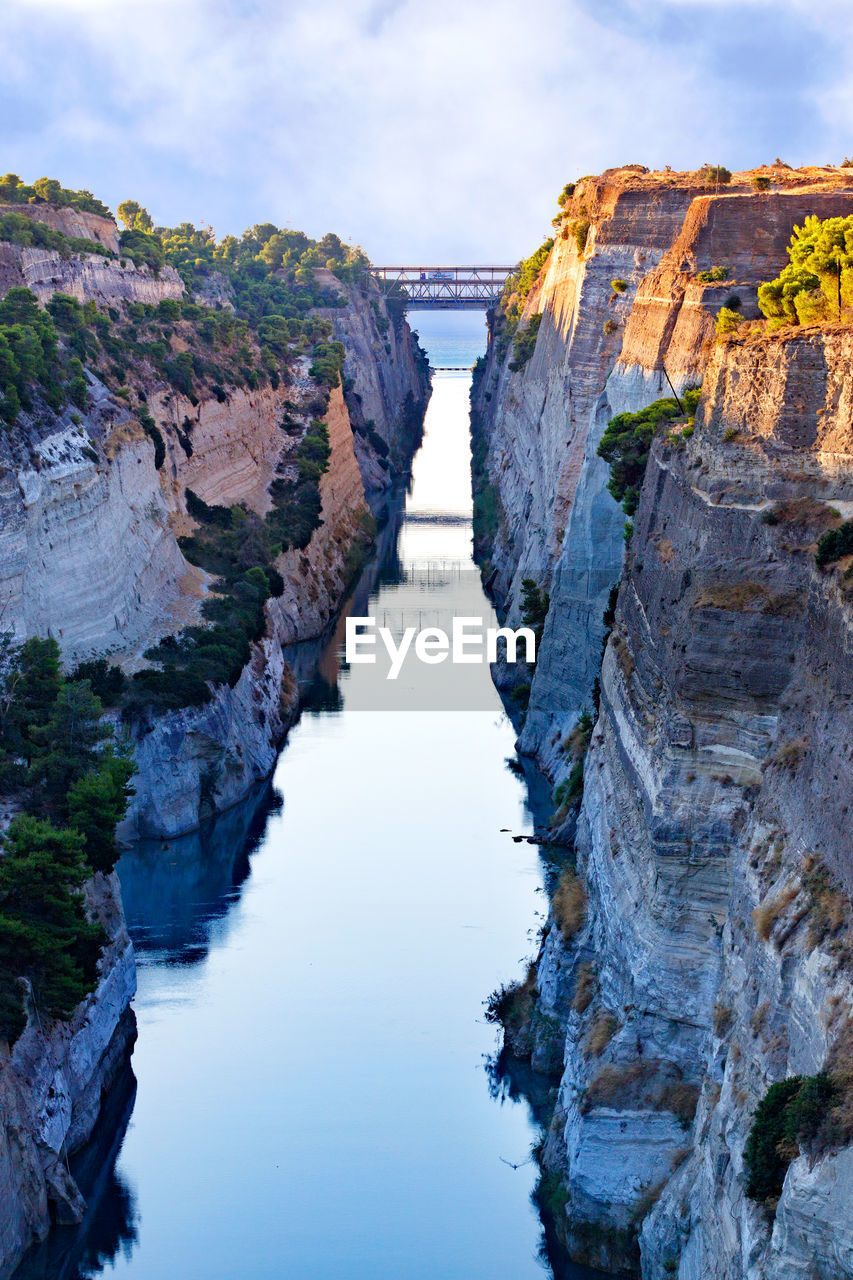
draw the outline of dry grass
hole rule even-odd
[[[584,962],[578,966],[576,974],[575,988],[571,1004],[573,1009],[580,1014],[586,1011],[594,998],[598,986],[597,973],[594,965],[590,962]]]
[[[718,1000],[714,1007],[713,1016],[713,1024],[715,1033],[719,1038],[723,1038],[727,1033],[731,1026],[733,1021],[733,1012],[731,1006],[721,1004]]]
[[[568,942],[578,933],[584,922],[587,900],[585,890],[574,869],[567,865],[563,870],[553,897],[552,906],[554,917],[560,929],[564,941]]]
[[[808,937],[809,945],[813,949],[830,937],[837,934],[843,925],[853,919],[850,901],[827,868],[813,855],[804,861],[803,882],[808,898]]]
[[[830,1108],[819,1139],[825,1145],[841,1146],[849,1144],[853,1138],[853,1022],[848,1019],[837,1036],[829,1055],[826,1070],[836,1090],[835,1100]]]
[[[619,635],[615,635],[612,641],[619,665],[627,682],[633,674],[635,664],[633,655],[625,639]]]
[[[810,497],[803,497],[777,502],[770,510],[771,519],[767,523],[782,523],[792,528],[818,532],[823,531],[840,523],[839,513],[825,503]]]
[[[809,748],[809,743],[807,739],[801,738],[792,739],[780,745],[771,759],[771,763],[776,764],[789,770],[793,774],[799,765],[805,757]]]
[[[670,562],[673,558],[674,553],[671,540],[665,537],[661,537],[655,544],[656,549],[661,560],[666,563]]]
[[[759,583],[748,581],[734,584],[719,584],[707,587],[702,592],[693,606],[693,609],[714,608],[732,611],[744,611],[756,605],[758,601],[764,602],[769,597],[766,588]]]
[[[589,1056],[600,1056],[607,1047],[618,1029],[619,1023],[615,1016],[607,1010],[603,1010],[598,1013],[589,1030],[584,1045],[584,1052]]]
[[[573,759],[576,760],[584,757],[588,748],[592,733],[593,724],[592,718],[583,712],[569,734],[565,738],[562,744],[563,751]]]
[[[677,1069],[670,1064],[657,1061],[646,1060],[627,1063],[607,1064],[601,1067],[591,1081],[584,1095],[583,1107],[585,1111],[597,1106],[620,1110],[670,1111],[686,1126],[693,1121],[699,1096],[699,1085],[682,1080]]]
[[[646,1188],[640,1198],[633,1207],[630,1217],[633,1224],[637,1227],[646,1218],[656,1204],[666,1185],[668,1179],[664,1178]]]
[[[758,936],[764,941],[768,941],[773,931],[774,925],[785,910],[796,897],[799,889],[793,885],[789,885],[773,898],[769,898],[752,912],[752,917]]]
[[[754,1034],[757,1034],[764,1025],[770,1006],[769,1001],[765,1000],[758,1005],[754,1011],[750,1019],[750,1026]]]

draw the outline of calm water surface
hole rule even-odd
[[[543,904],[539,848],[510,838],[533,830],[523,785],[507,766],[515,737],[494,692],[484,693],[486,711],[348,711],[365,668],[339,671],[336,641],[331,641],[312,689],[313,707],[293,730],[269,788],[225,816],[203,835],[139,847],[119,867],[139,963],[137,1093],[115,1099],[114,1127],[131,1115],[114,1162],[104,1164],[86,1231],[40,1264],[39,1276],[127,1275],[132,1280],[361,1280],[540,1280],[551,1273],[540,1257],[541,1227],[530,1199],[536,1169],[527,1157],[539,1133],[528,1105],[497,1079],[493,1065],[497,1033],[483,1019],[482,1001],[532,953]],[[406,510],[471,514],[466,375],[438,374]],[[405,523],[361,584],[379,583],[369,611],[380,613],[402,568],[431,557],[470,566],[470,524]],[[481,316],[413,316],[434,364],[470,364],[485,344]]]

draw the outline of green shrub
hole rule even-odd
[[[826,1075],[811,1077],[792,1077],[772,1085],[757,1107],[744,1151],[744,1162],[747,1173],[746,1195],[757,1201],[775,1201],[781,1194],[788,1165],[799,1153],[799,1145],[813,1137],[827,1114],[835,1094],[834,1086]]]
[[[772,180],[768,177],[763,175],[755,175],[752,179],[752,184],[755,190],[760,192],[769,189]]]
[[[155,469],[159,471],[165,462],[166,452],[164,439],[146,405],[141,405],[138,414],[139,420],[146,434],[153,443],[155,452],[154,459]]]
[[[123,256],[130,258],[137,267],[148,266],[156,275],[165,264],[165,252],[159,238],[141,229],[137,228],[123,231],[120,235],[119,242]]]
[[[550,605],[550,597],[548,591],[540,588],[536,581],[530,578],[524,578],[522,584],[521,614],[523,625],[532,629],[536,640],[536,648],[537,654],[541,643],[544,626]]]
[[[853,215],[822,220],[811,214],[805,220],[803,226],[795,226],[788,249],[790,261],[777,278],[758,287],[758,301],[760,309],[773,325],[817,323],[823,320],[839,318],[843,309],[853,304]]]
[[[70,237],[44,223],[38,222],[22,214],[6,213],[0,216],[0,241],[5,241],[24,247],[33,247],[42,248],[56,252],[63,258],[67,259],[74,254],[92,254],[104,257],[116,256],[98,241],[86,238]]]
[[[94,695],[107,707],[116,707],[126,686],[127,681],[123,671],[119,666],[109,664],[104,657],[79,663],[71,674],[70,679],[76,682],[87,680]]]
[[[584,214],[573,220],[568,226],[569,233],[573,236],[576,244],[578,254],[583,255],[587,244],[591,223],[589,218]]]
[[[584,771],[584,759],[579,759],[575,763],[568,777],[563,780],[555,789],[553,795],[553,804],[557,812],[564,811],[573,804],[581,799],[583,793]]]
[[[700,175],[706,183],[722,184],[728,184],[731,180],[732,175],[730,170],[723,166],[706,165],[700,171]]]
[[[19,647],[5,644],[0,671],[0,785],[17,789],[30,811],[18,815],[8,828],[0,850],[0,1039],[14,1041],[26,1024],[23,978],[31,982],[38,1019],[68,1018],[97,981],[96,963],[103,940],[102,931],[87,920],[81,888],[93,870],[111,870],[116,857],[115,826],[125,812],[134,765],[130,759],[102,747],[109,729],[100,722],[101,706],[86,680],[63,679],[59,667],[59,651],[55,641],[32,638]]]
[[[610,465],[611,475],[608,488],[615,499],[621,502],[627,515],[633,515],[636,509],[651,445],[656,431],[662,423],[672,421],[682,416],[682,409],[674,398],[660,399],[636,414],[623,413],[610,420],[597,451]],[[698,388],[683,393],[682,403],[688,414],[694,411],[699,398]]]
[[[513,343],[513,358],[510,364],[510,369],[517,372],[523,369],[530,359],[534,351],[542,317],[541,312],[530,318],[525,328],[516,332]]]
[[[822,569],[846,555],[853,554],[853,521],[847,521],[835,529],[828,530],[819,539],[815,556],[815,561],[818,568]]]
[[[131,758],[125,755],[115,756],[110,749],[100,754],[94,768],[70,782],[67,794],[67,812],[69,826],[81,834],[85,839],[84,851],[88,865],[94,870],[109,874],[113,869],[120,852],[116,836],[116,826],[125,814],[130,796],[133,792],[130,782],[136,768]]]
[[[736,311],[727,306],[723,306],[718,313],[715,322],[715,331],[718,336],[724,336],[738,330],[743,319],[743,317]]]
[[[526,301],[535,285],[548,258],[554,243],[553,239],[547,239],[531,256],[521,262],[517,270],[506,280],[501,297],[500,305],[506,324],[507,337],[512,339],[525,308]]]
[[[26,185],[18,175],[9,173],[0,178],[0,201],[11,203],[28,203],[35,199],[49,202],[62,207],[72,206],[87,212],[109,217],[110,210],[85,189],[78,191],[63,188],[57,179],[38,178],[32,185]]]
[[[620,278],[611,280],[611,288],[616,293],[623,294],[628,288],[628,282]]]
[[[730,268],[723,266],[718,266],[698,272],[696,278],[700,283],[709,283],[718,282],[727,279],[730,274]]]

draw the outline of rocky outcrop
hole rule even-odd
[[[131,944],[124,924],[117,877],[96,876],[86,891],[91,915],[106,929],[109,941],[100,963],[100,985],[79,1008],[70,1022],[43,1023],[33,1008],[28,1027],[0,1064],[0,1276],[9,1276],[24,1250],[45,1237],[52,1221],[68,1223],[79,1221],[85,1206],[68,1167],[68,1157],[90,1137],[100,1110],[102,1096],[125,1063],[135,1036],[135,1019],[128,1005],[135,991],[135,971]]]
[[[704,192],[692,200],[675,243],[637,287],[619,358],[586,397],[590,407],[585,447],[559,553],[548,559],[547,518],[537,489],[521,502],[522,487],[498,463],[504,413],[522,413],[517,383],[536,378],[546,406],[550,369],[537,361],[549,350],[564,362],[565,348],[539,347],[523,374],[492,373],[496,410],[480,399],[504,515],[494,559],[497,583],[511,611],[520,573],[551,582],[552,597],[522,741],[558,779],[571,767],[565,741],[598,667],[603,627],[593,624],[609,584],[596,551],[607,565],[624,516],[608,498],[595,449],[602,420],[658,398],[663,364],[677,386],[704,380],[692,438],[660,436],[654,444],[627,553],[613,557],[612,577],[622,579],[600,675],[600,705],[585,768],[573,853],[587,894],[583,925],[572,937],[554,913],[537,965],[538,1021],[566,1031],[558,1103],[543,1151],[544,1170],[561,1185],[556,1223],[573,1257],[654,1280],[756,1280],[853,1275],[849,1229],[848,1130],[840,1123],[790,1162],[777,1205],[748,1198],[744,1151],[756,1107],[774,1081],[819,1073],[844,1047],[853,983],[851,822],[844,783],[849,747],[851,601],[846,561],[824,573],[814,565],[816,539],[853,513],[853,435],[849,426],[851,333],[840,326],[714,341],[710,318],[723,299],[689,282],[680,295],[673,277],[731,262],[731,281],[749,315],[756,284],[776,272],[791,226],[805,211],[850,212],[853,197],[831,190],[802,193],[794,175],[782,192],[717,196],[717,227],[728,235],[707,249],[716,200]],[[530,466],[535,429],[520,415],[516,447]],[[530,305],[548,315],[547,277]],[[543,448],[544,413],[536,419],[535,448]]]

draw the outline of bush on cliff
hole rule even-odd
[[[853,554],[853,521],[847,521],[837,528],[826,531],[819,539],[815,556],[815,561],[818,568],[822,569],[835,562],[844,556]]]
[[[653,438],[659,426],[684,416],[684,410],[689,415],[694,412],[699,398],[698,388],[683,392],[681,407],[674,398],[660,399],[637,413],[623,413],[613,418],[607,426],[598,449],[598,454],[609,463],[611,474],[608,489],[615,499],[621,503],[627,515],[634,515],[639,501],[639,495]]]
[[[542,317],[541,313],[531,317],[524,329],[516,332],[513,343],[513,357],[510,363],[510,369],[515,372],[522,370],[532,357],[535,348]]]
[[[744,1151],[744,1163],[747,1174],[746,1194],[752,1199],[774,1205],[781,1194],[788,1165],[800,1153],[800,1144],[814,1139],[825,1118],[836,1093],[835,1085],[826,1074],[812,1077],[795,1076],[773,1084],[758,1104]]]
[[[11,426],[22,411],[33,411],[39,403],[59,412],[69,399],[80,408],[86,407],[88,387],[77,351],[86,351],[86,339],[70,343],[64,352],[60,350],[59,335],[53,316],[60,316],[63,323],[72,324],[66,299],[44,311],[40,308],[34,295],[26,288],[14,287],[0,303],[0,416]],[[84,318],[89,313],[79,308]]]
[[[760,309],[774,327],[786,324],[807,324],[840,319],[845,309],[853,305],[853,215],[822,220],[810,214],[801,226],[795,226],[788,249],[790,261],[777,278],[758,287],[758,301]]]
[[[548,591],[541,588],[535,580],[530,578],[524,578],[522,584],[521,614],[523,625],[532,628],[535,637],[537,654],[541,643],[544,626],[550,605],[550,597]]]
[[[514,336],[530,293],[537,282],[554,244],[553,238],[549,238],[529,257],[521,262],[518,269],[506,280],[499,305],[504,318],[505,328],[505,340],[510,340]]]
[[[700,176],[706,183],[710,183],[722,185],[727,184],[731,181],[732,173],[725,166],[715,165],[706,165],[700,171]]]
[[[738,312],[724,305],[720,310],[717,315],[715,323],[715,331],[718,336],[725,336],[738,330],[743,320],[743,316]]]

